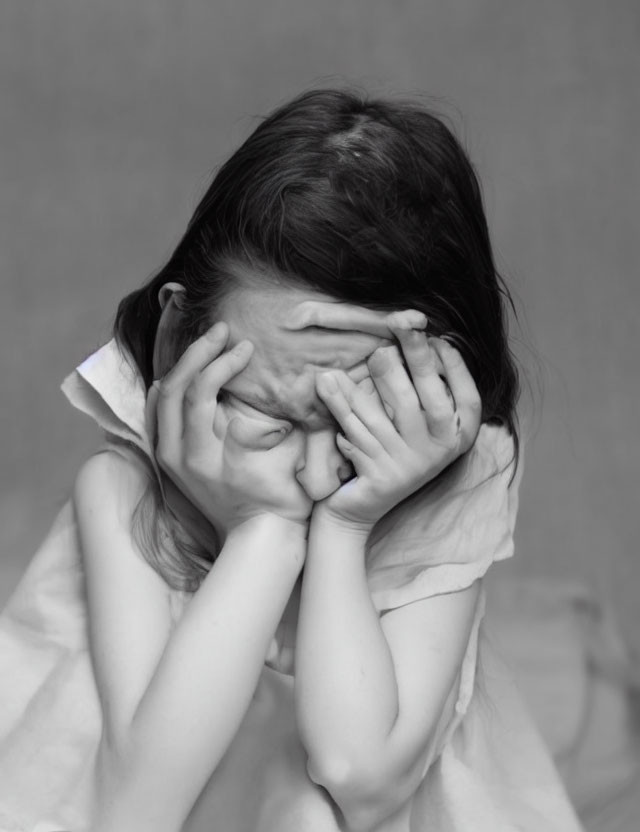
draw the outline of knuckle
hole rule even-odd
[[[200,387],[195,383],[191,383],[186,389],[184,393],[184,400],[186,404],[192,407],[198,404],[200,399]]]
[[[387,323],[389,327],[394,328],[400,328],[404,326],[407,322],[407,310],[395,310],[387,315]]]
[[[450,363],[463,360],[459,350],[446,338],[439,336],[434,338],[429,338],[429,341],[438,352]]]
[[[432,420],[438,423],[451,420],[452,412],[452,407],[448,400],[446,401],[435,401],[430,405],[428,413]]]
[[[365,376],[358,384],[358,388],[367,398],[373,394],[377,394],[375,386],[370,376]]]
[[[347,431],[353,431],[357,429],[359,425],[360,421],[356,415],[352,411],[344,414],[342,418],[342,422],[344,426]]]
[[[225,323],[219,320],[217,323],[206,331],[203,336],[204,340],[216,345],[219,345],[224,336],[227,334],[227,328]],[[195,346],[195,343],[190,346]]]
[[[174,394],[175,390],[175,385],[172,381],[170,377],[165,377],[157,382],[156,383],[156,388],[158,392],[158,397],[161,399],[166,399],[170,397]]]
[[[375,414],[370,417],[369,424],[370,430],[375,433],[382,433],[385,429],[388,424],[388,419],[382,418],[380,414]]]
[[[437,369],[435,359],[431,353],[420,351],[413,356],[411,362],[411,372],[414,377],[417,376],[425,377],[434,374]]]
[[[304,310],[303,319],[307,327],[317,326],[321,326],[323,322],[323,317],[320,309],[316,306],[306,306],[308,307]]]
[[[289,325],[292,329],[303,329],[314,326],[321,325],[321,315],[320,311],[315,303],[311,301],[302,301],[291,313]]]
[[[450,368],[455,369],[464,366],[464,360],[458,349],[445,340],[441,339],[438,341],[443,356],[450,367]]]
[[[479,396],[475,396],[468,402],[468,408],[471,415],[475,418],[481,417],[482,409],[482,402]]]
[[[380,347],[373,352],[367,361],[367,365],[371,374],[377,377],[383,376],[393,371],[401,361],[400,353],[397,347],[393,346]]]
[[[439,439],[439,443],[443,453],[443,461],[447,464],[457,457],[461,449],[461,444],[460,435],[451,432],[446,434]]]

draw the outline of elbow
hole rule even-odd
[[[104,732],[98,747],[92,804],[90,811],[91,822],[90,826],[91,832],[175,832],[182,828],[183,820],[176,818],[173,809],[177,801],[173,801],[171,807],[159,818],[156,809],[159,801],[149,799],[154,793],[140,765],[135,747],[129,738],[108,736]]]
[[[344,817],[346,829],[350,832],[372,832],[382,823],[403,810],[419,785],[421,772],[416,777],[417,766],[413,766],[410,771],[402,772],[392,771],[384,766],[377,766],[363,760],[356,764],[340,760],[320,761],[309,760],[307,768],[310,779],[328,792]]]
[[[109,774],[115,774],[126,770],[131,764],[134,748],[131,724],[111,719],[104,719],[98,751],[98,760],[101,767]]]
[[[96,762],[94,790],[95,801],[100,805],[110,802],[113,797],[131,777],[131,753],[128,742],[122,739],[118,739],[103,732],[98,748]]]
[[[140,760],[140,747],[135,742],[129,726],[120,726],[121,730],[115,730],[113,726],[104,725],[97,752],[95,773],[94,794],[97,805],[104,807],[119,803],[125,795],[134,792],[144,770],[144,762]]]

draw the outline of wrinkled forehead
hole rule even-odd
[[[265,401],[281,407],[281,415],[300,421],[327,418],[328,414],[315,393],[315,377],[318,372],[333,367],[349,372],[357,381],[366,374],[365,361],[379,345],[390,342],[390,330],[380,324],[384,314],[363,310],[367,320],[360,315],[358,308],[328,300],[303,290],[279,288],[274,291],[247,291],[235,293],[225,305],[222,314],[230,329],[230,346],[248,337],[255,346],[255,351],[247,368],[225,386],[228,392],[249,403]],[[368,322],[368,331],[363,331]]]

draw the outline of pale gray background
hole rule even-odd
[[[447,3],[422,0],[190,0],[77,0],[5,0],[0,9],[0,197],[2,440],[0,483],[1,599],[9,593],[67,495],[76,469],[99,438],[87,420],[70,410],[57,387],[65,374],[107,337],[116,302],[161,265],[178,238],[212,169],[248,134],[259,115],[323,77],[352,79],[377,91],[426,91],[452,102],[461,133],[482,175],[496,253],[526,315],[525,336],[538,350],[545,392],[538,405],[528,446],[516,562],[508,569],[581,578],[615,601],[627,635],[640,647],[638,480],[640,465],[637,337],[640,149],[640,6],[636,0],[451,0]]]

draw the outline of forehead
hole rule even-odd
[[[315,377],[322,369],[337,368],[348,371],[360,365],[384,341],[380,337],[360,332],[328,329],[314,326],[298,330],[287,328],[300,304],[310,300],[327,299],[324,295],[310,290],[282,285],[267,285],[257,288],[243,288],[233,292],[225,301],[219,315],[230,327],[230,347],[247,337],[254,344],[255,350],[247,368],[225,386],[226,391],[268,413],[260,404],[268,401],[272,414],[307,424],[311,428],[334,422],[315,392]]]

